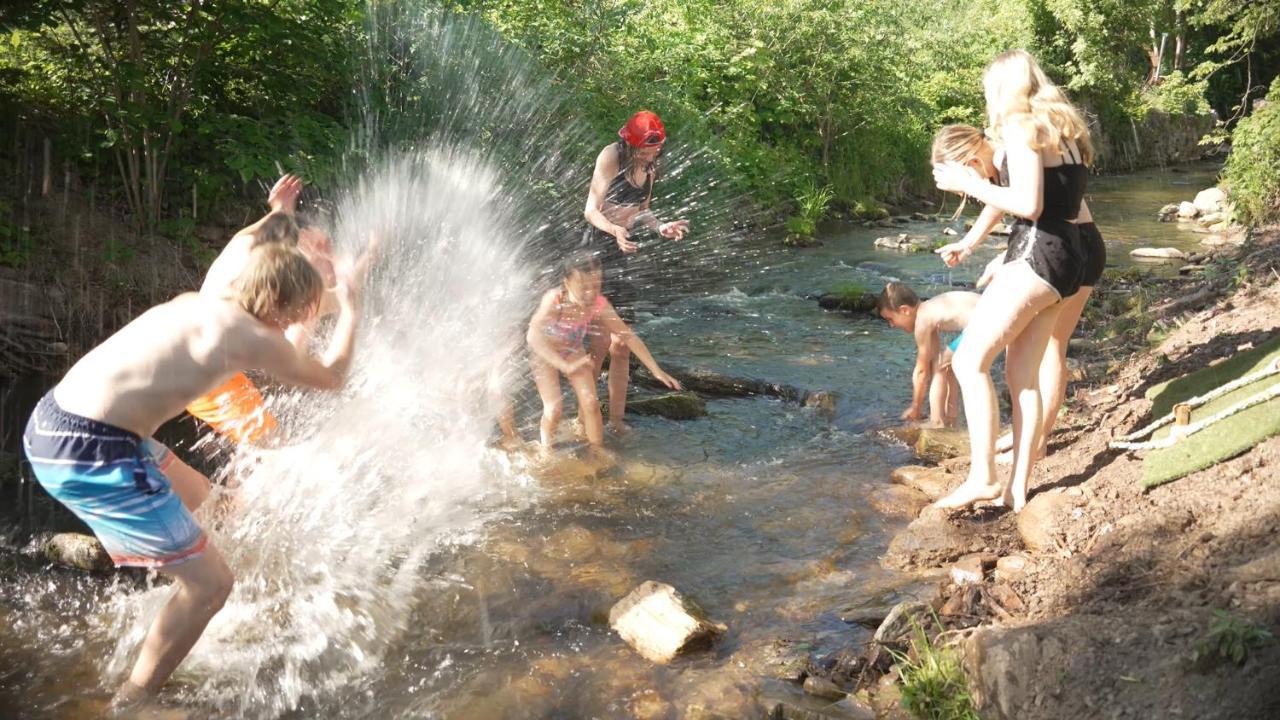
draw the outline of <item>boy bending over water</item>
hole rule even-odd
[[[929,425],[935,427],[951,427],[957,419],[959,404],[959,387],[951,368],[951,358],[960,343],[971,312],[980,297],[977,293],[956,291],[943,293],[922,303],[915,292],[903,283],[889,282],[877,299],[877,311],[890,325],[913,335],[917,346],[917,360],[912,377],[913,392],[911,406],[900,416],[905,421],[919,421],[922,417],[922,408],[927,392],[930,404]],[[955,332],[957,336],[944,346],[939,335],[943,332]]]
[[[216,298],[190,292],[148,310],[83,357],[39,403],[24,432],[24,449],[40,484],[88,525],[118,566],[154,567],[174,580],[176,591],[151,624],[131,673],[113,702],[128,717],[147,704],[189,651],[232,590],[233,575],[192,515],[207,494],[207,486],[188,486],[188,478],[180,474],[167,477],[164,469],[174,456],[151,436],[161,424],[181,413],[185,405],[245,369],[261,369],[288,383],[322,389],[342,387],[353,350],[355,327],[355,301],[347,284],[337,286],[339,317],[326,354],[319,360],[298,352],[285,338],[283,329],[313,313],[324,287],[313,265],[296,249],[272,242],[254,249],[230,292]]]
[[[526,338],[531,350],[530,362],[534,379],[543,404],[539,435],[545,452],[552,447],[562,411],[560,374],[567,377],[577,397],[580,418],[588,441],[594,450],[601,449],[603,441],[603,423],[591,358],[583,346],[591,330],[621,338],[629,349],[660,382],[673,389],[680,389],[680,383],[660,368],[641,339],[620,319],[610,303],[601,293],[602,267],[592,252],[587,250],[574,254],[566,263],[561,287],[546,292],[532,318]]]

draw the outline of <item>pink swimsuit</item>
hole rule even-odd
[[[607,302],[603,295],[597,295],[589,312],[576,321],[565,320],[562,312],[555,322],[548,325],[546,335],[562,339],[564,346],[560,351],[562,357],[568,357],[577,351],[581,351],[591,324],[605,307]],[[564,304],[559,293],[557,297],[557,308],[563,308]]]

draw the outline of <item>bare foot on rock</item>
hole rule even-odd
[[[1000,485],[977,480],[971,475],[967,480],[949,494],[934,503],[933,507],[945,509],[956,509],[971,506],[979,502],[987,502],[1000,499],[1006,490]]]

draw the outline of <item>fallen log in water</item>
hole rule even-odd
[[[667,365],[663,368],[671,375],[679,380],[685,390],[715,397],[745,397],[762,395],[804,405],[808,399],[820,395],[826,391],[813,392],[785,384],[747,377],[729,376],[701,368],[689,368]],[[632,376],[636,383],[650,388],[665,388],[642,366],[637,365],[632,368]]]

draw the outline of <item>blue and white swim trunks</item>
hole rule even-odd
[[[24,435],[24,450],[41,485],[90,527],[117,566],[164,567],[200,557],[207,546],[207,537],[175,492],[163,471],[175,460],[168,448],[151,438],[143,439],[129,431],[65,411],[57,403],[51,390],[41,399],[28,422]]]

